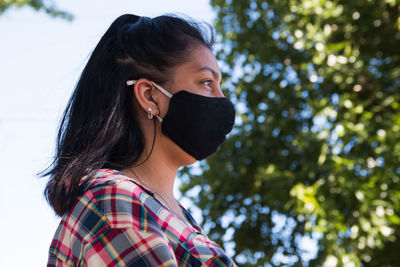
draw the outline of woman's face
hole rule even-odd
[[[184,90],[192,93],[210,97],[224,97],[220,87],[221,81],[221,73],[214,55],[207,46],[197,45],[191,51],[191,55],[188,61],[178,66],[175,70],[170,80],[162,86],[172,94],[176,93],[179,91]],[[165,136],[164,135],[163,148],[177,160],[179,165],[189,165],[194,163],[197,160],[185,152]],[[169,103],[169,98],[165,96],[158,104],[160,115],[162,118],[167,114]]]

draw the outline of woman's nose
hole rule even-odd
[[[218,97],[225,97],[222,91],[220,86],[219,85],[216,89],[216,91],[215,96]]]

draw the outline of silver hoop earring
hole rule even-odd
[[[148,115],[147,113],[148,119],[152,119],[153,118],[152,109],[150,106],[147,110]]]

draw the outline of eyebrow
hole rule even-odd
[[[206,71],[210,71],[213,75],[216,80],[218,80],[220,77],[219,73],[210,67],[206,66],[202,67],[198,69],[197,68],[197,72]],[[222,78],[221,76],[221,82],[219,83],[222,83]]]

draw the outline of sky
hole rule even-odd
[[[113,20],[119,16],[126,13],[152,17],[166,13],[184,14],[198,20],[211,23],[215,15],[210,6],[208,0],[187,1],[183,0],[148,0],[144,1],[130,0],[87,0],[83,1],[73,0],[55,1],[59,8],[71,12],[76,18],[71,22],[53,18],[41,12],[36,12],[29,8],[11,9],[0,16],[0,168],[1,172],[0,201],[0,266],[45,266],[49,246],[60,219],[54,213],[45,201],[43,194],[46,178],[38,178],[37,174],[51,162],[55,146],[55,140],[58,123],[69,97],[90,53]]]

